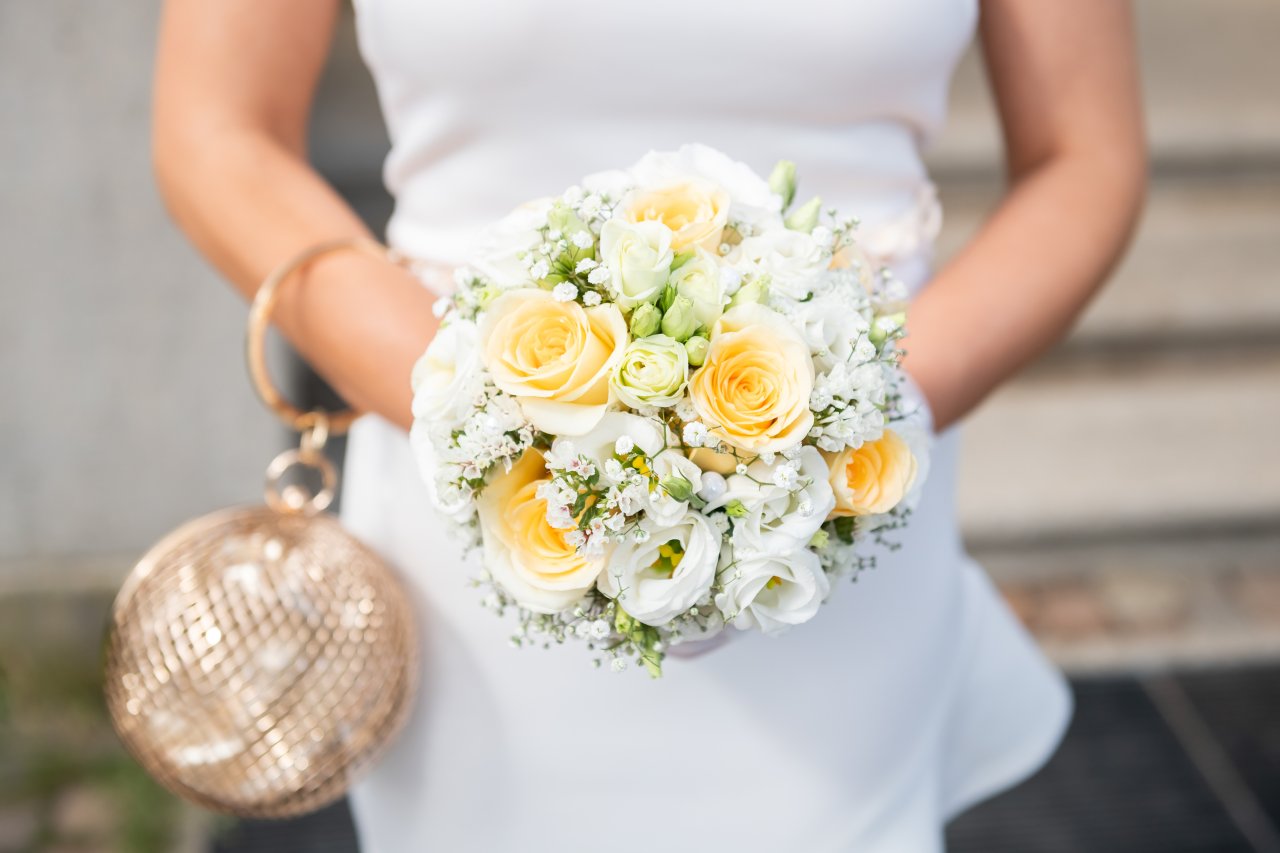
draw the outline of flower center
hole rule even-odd
[[[684,554],[683,544],[677,539],[672,539],[658,547],[659,556],[650,567],[655,573],[667,578],[671,578],[682,561]]]

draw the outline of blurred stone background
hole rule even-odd
[[[0,256],[5,259],[0,297],[0,669],[0,827],[0,849],[95,849],[93,826],[108,822],[139,851],[173,841],[172,806],[131,770],[102,726],[95,685],[98,645],[110,596],[132,563],[154,539],[185,519],[224,505],[259,500],[262,467],[288,439],[253,396],[240,359],[245,307],[190,248],[164,215],[150,175],[147,121],[156,2],[105,5],[50,2],[0,4]],[[1148,209],[1133,251],[1071,338],[990,401],[967,426],[961,508],[968,541],[1054,656],[1078,674],[1280,659],[1280,269],[1280,53],[1280,6],[1270,0],[1139,0],[1140,30],[1154,173]],[[348,16],[325,80],[313,131],[315,162],[372,223],[390,212],[379,174],[386,142],[372,89],[355,49]],[[999,138],[977,57],[969,56],[956,80],[950,126],[929,154],[947,211],[941,254],[953,252],[978,226],[1001,190]],[[5,705],[24,736],[5,743]],[[49,744],[65,746],[74,731],[74,761]]]

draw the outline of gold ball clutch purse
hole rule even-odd
[[[268,407],[302,435],[299,447],[279,454],[266,469],[265,505],[221,510],[186,523],[156,543],[130,572],[115,599],[106,649],[105,695],[112,721],[127,750],[165,787],[202,807],[246,817],[285,817],[312,811],[337,799],[399,731],[414,698],[418,651],[413,612],[406,592],[388,566],[325,511],[334,497],[338,476],[322,451],[329,436],[346,431],[356,413],[304,412],[287,403],[270,379],[265,361],[265,336],[281,284],[296,270],[325,253],[352,249],[390,258],[387,250],[370,240],[344,239],[316,245],[273,272],[258,290],[249,315],[246,354],[254,386]],[[287,482],[307,474],[312,486]]]

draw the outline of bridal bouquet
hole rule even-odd
[[[796,168],[781,162],[768,180],[713,149],[688,145],[674,153],[651,153],[630,169],[593,175],[555,198],[526,205],[494,228],[486,250],[456,276],[457,291],[440,305],[442,327],[413,372],[414,417],[411,440],[436,504],[481,550],[487,607],[518,612],[517,645],[582,640],[615,670],[636,659],[656,677],[669,645],[710,637],[728,625],[773,634],[813,618],[838,577],[854,575],[869,562],[864,543],[904,524],[918,477],[921,449],[899,425],[906,417],[900,356],[905,294],[900,283],[874,268],[855,243],[855,222],[822,212],[819,199],[792,209]]]

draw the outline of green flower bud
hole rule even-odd
[[[730,307],[736,307],[743,304],[762,303],[768,295],[769,276],[761,276],[752,279],[743,284],[731,299]]]
[[[662,322],[662,312],[652,304],[645,303],[636,308],[631,315],[629,327],[631,334],[634,339],[644,338],[657,332]]]
[[[672,475],[660,481],[659,485],[675,500],[686,502],[690,501],[693,495],[692,484],[689,480],[679,475]]]
[[[793,161],[782,160],[776,164],[768,180],[769,188],[782,198],[782,209],[785,211],[793,201],[796,187],[796,165]]]
[[[748,511],[744,504],[738,499],[731,499],[725,506],[727,514],[733,518],[741,518],[747,515]]]
[[[561,202],[555,202],[548,214],[548,223],[551,229],[560,232],[562,237],[572,243],[572,237],[580,232],[591,233],[588,227],[569,206]],[[583,250],[578,252],[585,252],[584,257],[593,253],[589,249]]]
[[[695,333],[699,327],[699,322],[693,301],[687,297],[677,295],[671,306],[663,316],[661,326],[663,334],[682,342],[686,340]]]
[[[709,330],[724,312],[724,288],[721,282],[721,270],[713,256],[704,252],[699,252],[696,257],[687,262],[672,274],[669,284],[679,297],[687,297],[693,304],[693,309],[698,325]]]
[[[872,323],[868,336],[870,341],[877,347],[882,347],[887,339],[900,337],[906,320],[905,311],[879,317]]]
[[[820,550],[826,548],[829,543],[830,536],[826,530],[818,530],[812,535],[809,546]]]
[[[478,291],[476,299],[478,309],[483,311],[502,293],[501,289],[493,285],[487,285]]]
[[[687,250],[675,254],[671,268],[673,273],[689,261],[697,257],[697,252],[693,250]]]
[[[821,200],[818,196],[793,211],[785,218],[784,223],[787,229],[809,233],[816,227],[821,211]]]
[[[700,335],[696,335],[686,340],[685,345],[689,364],[694,367],[700,366],[704,363],[709,347],[709,339]]]

